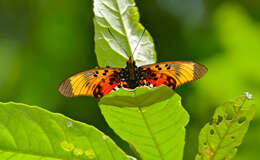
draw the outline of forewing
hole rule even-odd
[[[196,80],[200,79],[207,71],[206,67],[200,64],[194,62],[178,61],[168,61],[170,62],[165,62],[153,64],[151,65],[141,66],[141,67],[144,71],[146,74],[146,79],[143,83],[148,86],[152,87],[156,87],[161,85],[164,84],[174,89],[179,86],[186,83]]]
[[[63,81],[59,87],[59,92],[63,95],[67,97],[84,96],[93,96],[98,99],[102,98],[101,97],[106,95],[112,91],[119,84],[120,84],[119,74],[121,70],[122,69],[116,68],[104,68],[102,69],[92,69],[75,74]]]

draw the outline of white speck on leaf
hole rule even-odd
[[[142,110],[138,110],[138,112],[139,112],[142,113],[140,112],[144,113],[145,111],[143,108]]]
[[[245,92],[246,96],[247,96],[248,100],[252,100],[253,99],[253,95],[251,93],[247,92]]]
[[[73,152],[75,154],[73,155],[79,156],[83,154],[83,150],[79,148],[75,148]]]
[[[130,158],[133,160],[138,160],[136,158],[128,155],[126,156]]]
[[[71,121],[67,121],[66,124],[68,128],[73,127],[73,123]]]

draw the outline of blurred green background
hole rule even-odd
[[[260,6],[260,0],[234,1],[212,0],[211,1],[201,0],[136,0],[141,16],[141,23],[146,27],[153,37],[159,61],[182,60],[190,60],[202,63],[208,67],[209,71],[201,80],[183,86],[176,90],[182,97],[183,104],[190,114],[190,122],[187,128],[186,146],[184,156],[185,160],[193,159],[197,151],[199,131],[205,123],[209,121],[216,107],[228,100],[236,97],[247,91],[253,94],[255,105],[260,104]],[[58,93],[57,89],[61,81],[74,73],[98,66],[97,65],[94,49],[93,12],[93,2],[89,0],[80,0],[76,1],[66,0],[0,0],[0,102],[12,101],[41,106],[53,112],[58,112],[77,120],[93,125],[113,138],[126,152],[130,152],[127,144],[123,141],[109,128],[101,114],[96,101],[90,97],[65,98]],[[258,106],[256,116],[251,125],[243,143],[240,148],[235,160],[258,160],[260,155],[260,110]]]

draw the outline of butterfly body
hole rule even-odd
[[[131,56],[127,62],[127,63],[125,68],[108,68],[92,69],[78,73],[74,75],[63,81],[59,88],[60,93],[67,97],[82,96],[93,96],[97,99],[99,99],[113,91],[115,91],[122,87],[123,88],[132,90],[138,87],[143,87],[145,86],[151,88],[157,87],[161,85],[166,85],[173,89],[185,83],[196,80],[203,76],[207,72],[207,68],[200,64],[192,62],[178,61],[173,61],[153,64],[149,65],[141,66],[136,66],[135,62]]]
[[[135,61],[130,57],[125,68],[123,70],[122,68],[121,74],[122,76],[120,77],[121,85],[123,88],[130,89],[135,89],[135,88],[140,86],[140,81],[144,80],[145,78],[145,73],[141,68],[136,66]]]

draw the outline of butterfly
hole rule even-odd
[[[205,66],[198,63],[186,61],[171,61],[141,66],[137,67],[135,62],[131,56],[127,62],[125,68],[106,68],[92,69],[77,73],[68,78],[62,82],[58,89],[61,94],[67,97],[84,96],[92,96],[99,100],[111,92],[116,91],[121,88],[124,88],[130,90],[134,89],[138,87],[145,87],[154,88],[163,85],[169,86],[170,88],[174,89],[186,83],[199,79],[207,72],[207,68]]]

